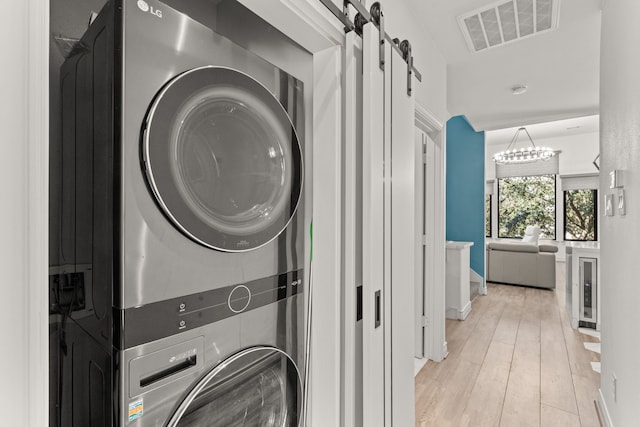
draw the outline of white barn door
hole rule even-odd
[[[387,41],[384,48],[385,62],[384,71],[380,66],[380,47],[378,29],[369,23],[363,30],[363,193],[362,201],[363,249],[363,425],[369,427],[414,425],[414,392],[413,369],[414,341],[414,287],[416,272],[416,244],[421,237],[416,225],[415,175],[416,167],[416,153],[414,143],[414,97],[408,91],[408,65]]]
[[[378,30],[374,25],[366,24],[363,30],[363,128],[362,167],[363,171],[362,192],[362,251],[362,263],[363,365],[363,382],[362,386],[363,404],[363,425],[369,427],[385,427],[385,328],[387,319],[383,316],[386,298],[384,286],[385,269],[384,210],[385,204],[384,200],[385,110],[385,73],[379,66]]]
[[[391,426],[415,426],[414,413],[414,300],[417,255],[415,250],[421,242],[421,231],[416,228],[416,152],[414,138],[415,103],[413,93],[409,89],[408,78],[412,79],[411,86],[415,87],[416,83],[412,74],[408,74],[408,65],[394,49],[387,65],[387,73],[391,72],[391,99],[386,103],[391,105],[391,118],[385,122],[391,126],[391,158],[384,164],[391,164],[386,178],[391,182],[390,197],[385,197],[385,203],[390,204],[391,218],[391,244],[387,248],[391,262],[390,303],[391,309],[391,412]]]
[[[362,126],[362,39],[354,32],[349,32],[345,38],[343,77],[344,103],[344,138],[342,162],[343,186],[343,254],[342,316],[343,321],[342,334],[342,387],[343,402],[341,418],[341,427],[362,427],[363,410],[362,405],[362,363],[363,325],[361,307],[358,300],[358,290],[362,283]]]

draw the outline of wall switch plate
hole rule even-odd
[[[620,170],[614,170],[610,172],[610,188],[612,189],[617,188],[621,188],[623,187],[622,182],[622,171]]]
[[[612,216],[614,215],[613,206],[613,194],[605,194],[605,216]]]
[[[620,189],[618,193],[618,212],[620,216],[622,216],[626,215],[626,210],[625,193],[624,189]]]

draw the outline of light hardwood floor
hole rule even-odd
[[[565,306],[565,263],[557,263],[557,287],[555,291],[488,283],[488,295],[474,299],[471,315],[464,321],[447,320],[446,333],[449,355],[442,363],[429,361],[418,374],[415,381],[416,409],[416,427],[480,427],[491,426],[514,427],[558,427],[565,426],[600,427],[594,403],[601,378],[591,368],[591,361],[599,361],[599,355],[585,349],[583,343],[598,340],[570,328]]]

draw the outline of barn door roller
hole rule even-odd
[[[413,63],[412,48],[411,44],[408,40],[404,40],[404,41],[400,43],[400,49],[402,52],[404,58],[407,63],[407,93],[410,97],[412,93],[412,78]]]
[[[379,63],[381,70],[385,69],[386,60],[384,52],[385,44],[388,42],[401,56],[407,64],[407,92],[410,96],[412,92],[412,85],[411,80],[413,73],[418,81],[422,81],[422,74],[414,67],[411,45],[409,41],[405,40],[400,44],[397,39],[393,39],[385,32],[384,15],[380,2],[376,2],[371,6],[370,11],[366,9],[359,0],[344,0],[342,11],[335,5],[332,0],[319,0],[333,15],[343,23],[345,32],[355,31],[360,36],[362,36],[362,28],[368,23],[373,23],[379,30],[379,48],[380,56]],[[350,16],[350,10],[349,6],[353,7],[357,13],[352,22]]]
[[[381,70],[385,70],[385,52],[384,47],[385,41],[384,18],[382,8],[379,2],[375,2],[370,8],[372,18],[374,22],[378,26],[379,30],[379,63]]]

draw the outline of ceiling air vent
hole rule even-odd
[[[503,0],[478,10],[459,16],[458,21],[467,43],[470,49],[475,52],[498,46],[530,36],[557,28],[558,24],[559,0],[515,0],[507,1]]]

